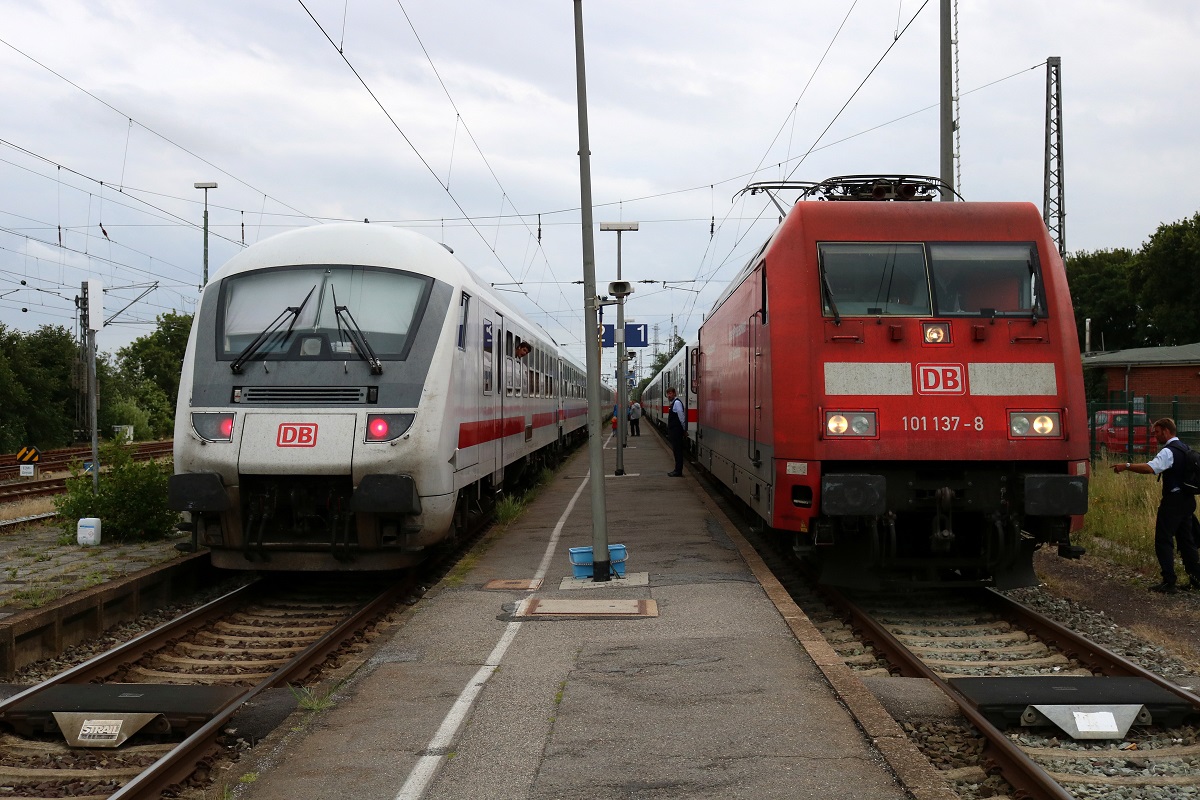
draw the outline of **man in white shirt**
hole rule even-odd
[[[674,387],[667,389],[666,395],[668,400],[667,431],[668,439],[671,445],[674,457],[674,470],[667,474],[671,477],[682,477],[684,441],[686,436],[687,420],[687,413],[682,400],[677,397]]]
[[[1200,526],[1195,519],[1196,499],[1182,484],[1182,470],[1179,463],[1187,446],[1177,438],[1174,420],[1165,417],[1153,423],[1153,433],[1162,450],[1146,464],[1114,464],[1114,471],[1119,474],[1126,471],[1160,476],[1162,487],[1162,498],[1156,515],[1155,534],[1155,552],[1159,562],[1163,580],[1150,590],[1171,595],[1177,591],[1174,563],[1174,544],[1178,541],[1179,551],[1190,580],[1183,588],[1189,590],[1200,590],[1200,555],[1197,550],[1196,531]]]

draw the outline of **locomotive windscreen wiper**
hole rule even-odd
[[[1027,265],[1031,279],[1031,304],[1032,323],[1036,325],[1038,318],[1038,305],[1041,300],[1040,292],[1042,288],[1040,277],[1040,273],[1036,268],[1033,257],[1032,256],[1027,259]]]
[[[360,356],[369,364],[371,373],[377,375],[383,373],[383,365],[369,344],[364,333],[354,319],[347,306],[337,304],[336,297],[336,288],[331,286],[331,291],[340,334],[342,333],[342,321],[346,322],[345,335],[351,340]]]
[[[278,316],[249,343],[231,364],[231,370],[236,374],[240,374],[244,363],[260,350],[279,329],[287,316],[291,314],[291,320],[280,341],[286,340],[305,306],[316,288],[315,283],[300,305],[288,307]]]

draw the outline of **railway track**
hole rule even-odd
[[[986,743],[983,756],[987,769],[1001,769],[1006,780],[1022,795],[1034,798],[1095,797],[1156,798],[1185,789],[1200,795],[1200,749],[1193,744],[1200,734],[1194,723],[1200,718],[1200,698],[1021,605],[991,591],[907,599],[901,607],[888,598],[853,599],[832,590],[822,590],[834,608],[842,610],[866,650],[885,663],[888,673],[927,679],[950,696]],[[1017,734],[984,712],[967,687],[982,688],[981,680],[1030,676],[1059,678],[1058,687],[1083,686],[1070,679],[1140,679],[1150,686],[1173,696],[1186,710],[1179,715],[1188,722],[1167,727],[1151,719],[1138,719],[1127,731],[1109,738],[1075,739],[1052,727],[1022,727]],[[1024,722],[1046,723],[1029,709],[1021,715]],[[1108,684],[1091,683],[1103,693]],[[1004,684],[1004,690],[1027,684]]]
[[[66,471],[72,463],[90,461],[92,456],[90,448],[72,448],[43,452],[36,464],[42,473],[49,472]],[[169,440],[139,443],[135,445],[133,457],[136,461],[169,456],[173,451],[173,442]],[[20,465],[11,453],[0,457],[0,489],[10,482],[19,480]],[[6,502],[1,497],[0,502]]]
[[[59,477],[0,484],[0,504],[7,503],[60,494],[65,490],[66,478]]]
[[[14,729],[13,716],[26,704],[53,706],[56,693],[75,693],[141,694],[185,705],[208,704],[211,715],[200,725],[183,713],[156,715],[146,730],[115,751],[67,746],[42,709],[39,723],[20,722],[27,735],[0,734],[0,792],[13,797],[148,800],[190,784],[205,786],[215,763],[223,757],[222,733],[237,710],[271,687],[308,685],[362,645],[365,629],[395,606],[409,603],[448,572],[486,533],[493,514],[468,514],[465,530],[437,550],[420,567],[401,573],[384,573],[384,586],[372,587],[362,573],[329,580],[306,574],[303,590],[278,584],[284,577],[262,579],[69,669],[0,703],[0,719]]]
[[[709,484],[710,491],[727,510],[771,570],[850,668],[867,678],[888,676],[926,678],[958,706],[966,723],[934,725],[923,731],[910,724],[901,724],[962,798],[1010,797],[1022,800],[1067,800],[1075,798],[1114,800],[1165,800],[1177,797],[1200,797],[1200,697],[1017,602],[990,590],[848,596],[828,587],[819,587],[792,554],[736,512],[736,503]],[[1075,740],[1057,728],[1042,725],[1031,727],[1005,725],[983,711],[954,684],[994,679],[1141,680],[1155,693],[1166,693],[1184,710],[1172,726],[1139,720],[1120,738]]]
[[[0,782],[16,797],[157,798],[195,778],[202,781],[221,750],[220,737],[236,710],[269,688],[305,684],[356,640],[365,628],[413,588],[406,580],[372,588],[357,577],[356,586],[309,583],[300,590],[260,581],[235,591],[169,623],[26,690],[0,704],[0,717],[18,732],[0,737]],[[64,734],[95,742],[98,736],[108,736],[117,719],[129,719],[124,731],[139,720],[116,714],[147,713],[146,727],[133,734],[134,741],[120,749],[70,748],[56,732],[52,712],[60,707],[83,712],[64,725]]]

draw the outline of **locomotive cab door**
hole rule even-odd
[[[764,262],[758,268],[757,296],[758,308],[747,321],[748,397],[748,423],[747,456],[751,464],[756,468],[763,464],[759,447],[759,438],[762,421],[762,350],[760,342],[761,328],[766,319],[766,271]]]

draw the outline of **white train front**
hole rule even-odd
[[[199,545],[208,547],[217,567],[288,570],[378,570],[404,567],[422,559],[425,549],[452,534],[473,513],[485,511],[505,485],[527,480],[586,432],[585,374],[543,333],[504,303],[443,246],[409,231],[366,223],[316,226],[283,234],[247,248],[218,271],[203,292],[193,323],[182,371],[175,429],[175,472],[170,485],[170,507],[190,514]]]

